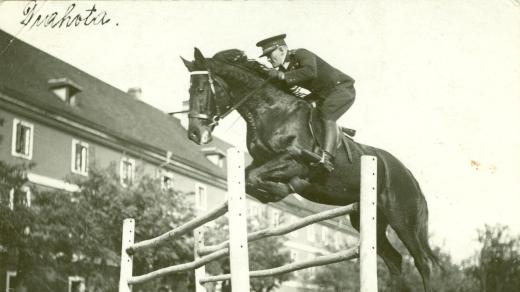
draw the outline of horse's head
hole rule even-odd
[[[215,90],[215,77],[213,77],[208,66],[208,62],[197,48],[195,48],[194,61],[191,62],[181,58],[190,73],[190,87],[189,92],[190,96],[189,103],[189,115],[188,138],[198,144],[206,144],[212,141],[212,131],[217,121],[219,113],[216,98],[217,93]]]
[[[181,57],[191,76],[190,83],[189,117],[188,138],[198,144],[208,144],[212,139],[212,132],[218,121],[234,110],[239,108],[241,104],[266,82],[267,75],[265,67],[255,61],[248,60],[246,55],[241,51],[236,49],[232,49],[219,52],[213,58],[205,59],[199,49],[195,48],[194,57],[194,61],[187,61]],[[255,90],[250,91],[239,100],[233,95],[231,85],[238,86],[235,83],[241,83],[241,87],[248,89],[256,86]],[[232,74],[234,82],[228,83],[224,80],[226,73],[233,72],[238,74]],[[235,80],[234,78],[240,79],[242,75],[244,80]],[[219,76],[213,71],[219,71]]]

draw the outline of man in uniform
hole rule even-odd
[[[320,98],[317,106],[320,116],[324,123],[325,137],[320,165],[326,170],[330,172],[334,169],[333,162],[336,151],[336,144],[338,132],[338,128],[336,122],[351,106],[355,99],[354,79],[335,68],[313,53],[305,49],[289,50],[285,40],[286,34],[282,34],[265,39],[257,43],[256,46],[261,47],[263,51],[261,58],[265,56],[275,69],[269,70],[269,76],[283,81],[289,86],[297,85],[306,89]]]

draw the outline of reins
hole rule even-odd
[[[260,90],[274,78],[269,77],[258,87],[249,93],[240,100],[230,107],[222,114],[216,114],[212,117],[206,114],[194,113],[190,112],[188,116],[191,118],[196,118],[208,120],[212,121],[209,126],[215,126],[224,118],[232,112],[237,109],[246,102],[249,98],[255,94]],[[209,70],[203,70],[201,71],[196,71],[190,72],[190,75],[208,75],[208,81],[210,84],[211,93],[213,94],[213,98],[217,99],[214,83],[217,82],[229,97],[233,98],[233,96],[218,80],[214,78]]]

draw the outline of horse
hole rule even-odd
[[[352,139],[344,137],[339,141],[334,170],[327,175],[315,170],[312,164],[313,154],[323,137],[319,123],[309,126],[314,112],[311,103],[294,95],[282,82],[270,80],[267,75],[265,66],[254,60],[250,60],[242,51],[235,49],[222,51],[209,58],[205,58],[199,49],[195,48],[193,62],[180,57],[190,73],[188,138],[199,145],[209,143],[212,138],[212,132],[219,120],[233,110],[237,110],[247,124],[247,148],[253,160],[245,169],[246,192],[264,203],[280,201],[293,192],[311,201],[324,204],[340,206],[360,202],[360,162],[362,154],[377,156],[377,207],[377,252],[390,270],[392,291],[400,291],[404,283],[402,275],[402,256],[390,243],[386,233],[387,227],[391,226],[412,256],[423,281],[424,291],[432,292],[431,277],[432,266],[439,263],[428,242],[428,210],[427,203],[418,183],[410,171],[395,157],[384,150],[358,143]],[[359,211],[349,215],[352,226],[359,231]]]

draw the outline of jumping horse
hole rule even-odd
[[[292,94],[281,82],[268,80],[265,67],[256,61],[248,59],[243,52],[235,49],[220,52],[211,58],[205,58],[196,47],[193,62],[182,59],[191,76],[189,110],[188,138],[198,144],[208,144],[212,138],[212,131],[222,117],[236,109],[247,123],[247,148],[254,161],[245,170],[247,193],[264,203],[279,201],[294,192],[311,201],[331,205],[347,205],[359,201],[360,187],[360,159],[362,155],[372,155],[378,158],[377,173],[378,210],[377,219],[377,251],[390,270],[392,291],[401,291],[404,282],[402,278],[402,256],[390,243],[386,234],[387,226],[391,226],[409,251],[422,278],[425,292],[431,292],[431,265],[439,262],[428,244],[428,210],[426,201],[417,181],[409,170],[393,155],[383,150],[356,142],[352,139],[344,137],[339,141],[334,170],[330,175],[325,175],[312,166],[313,154],[322,139],[319,122],[310,127],[314,109],[309,102]],[[350,220],[353,227],[359,231],[359,212],[350,214]]]

